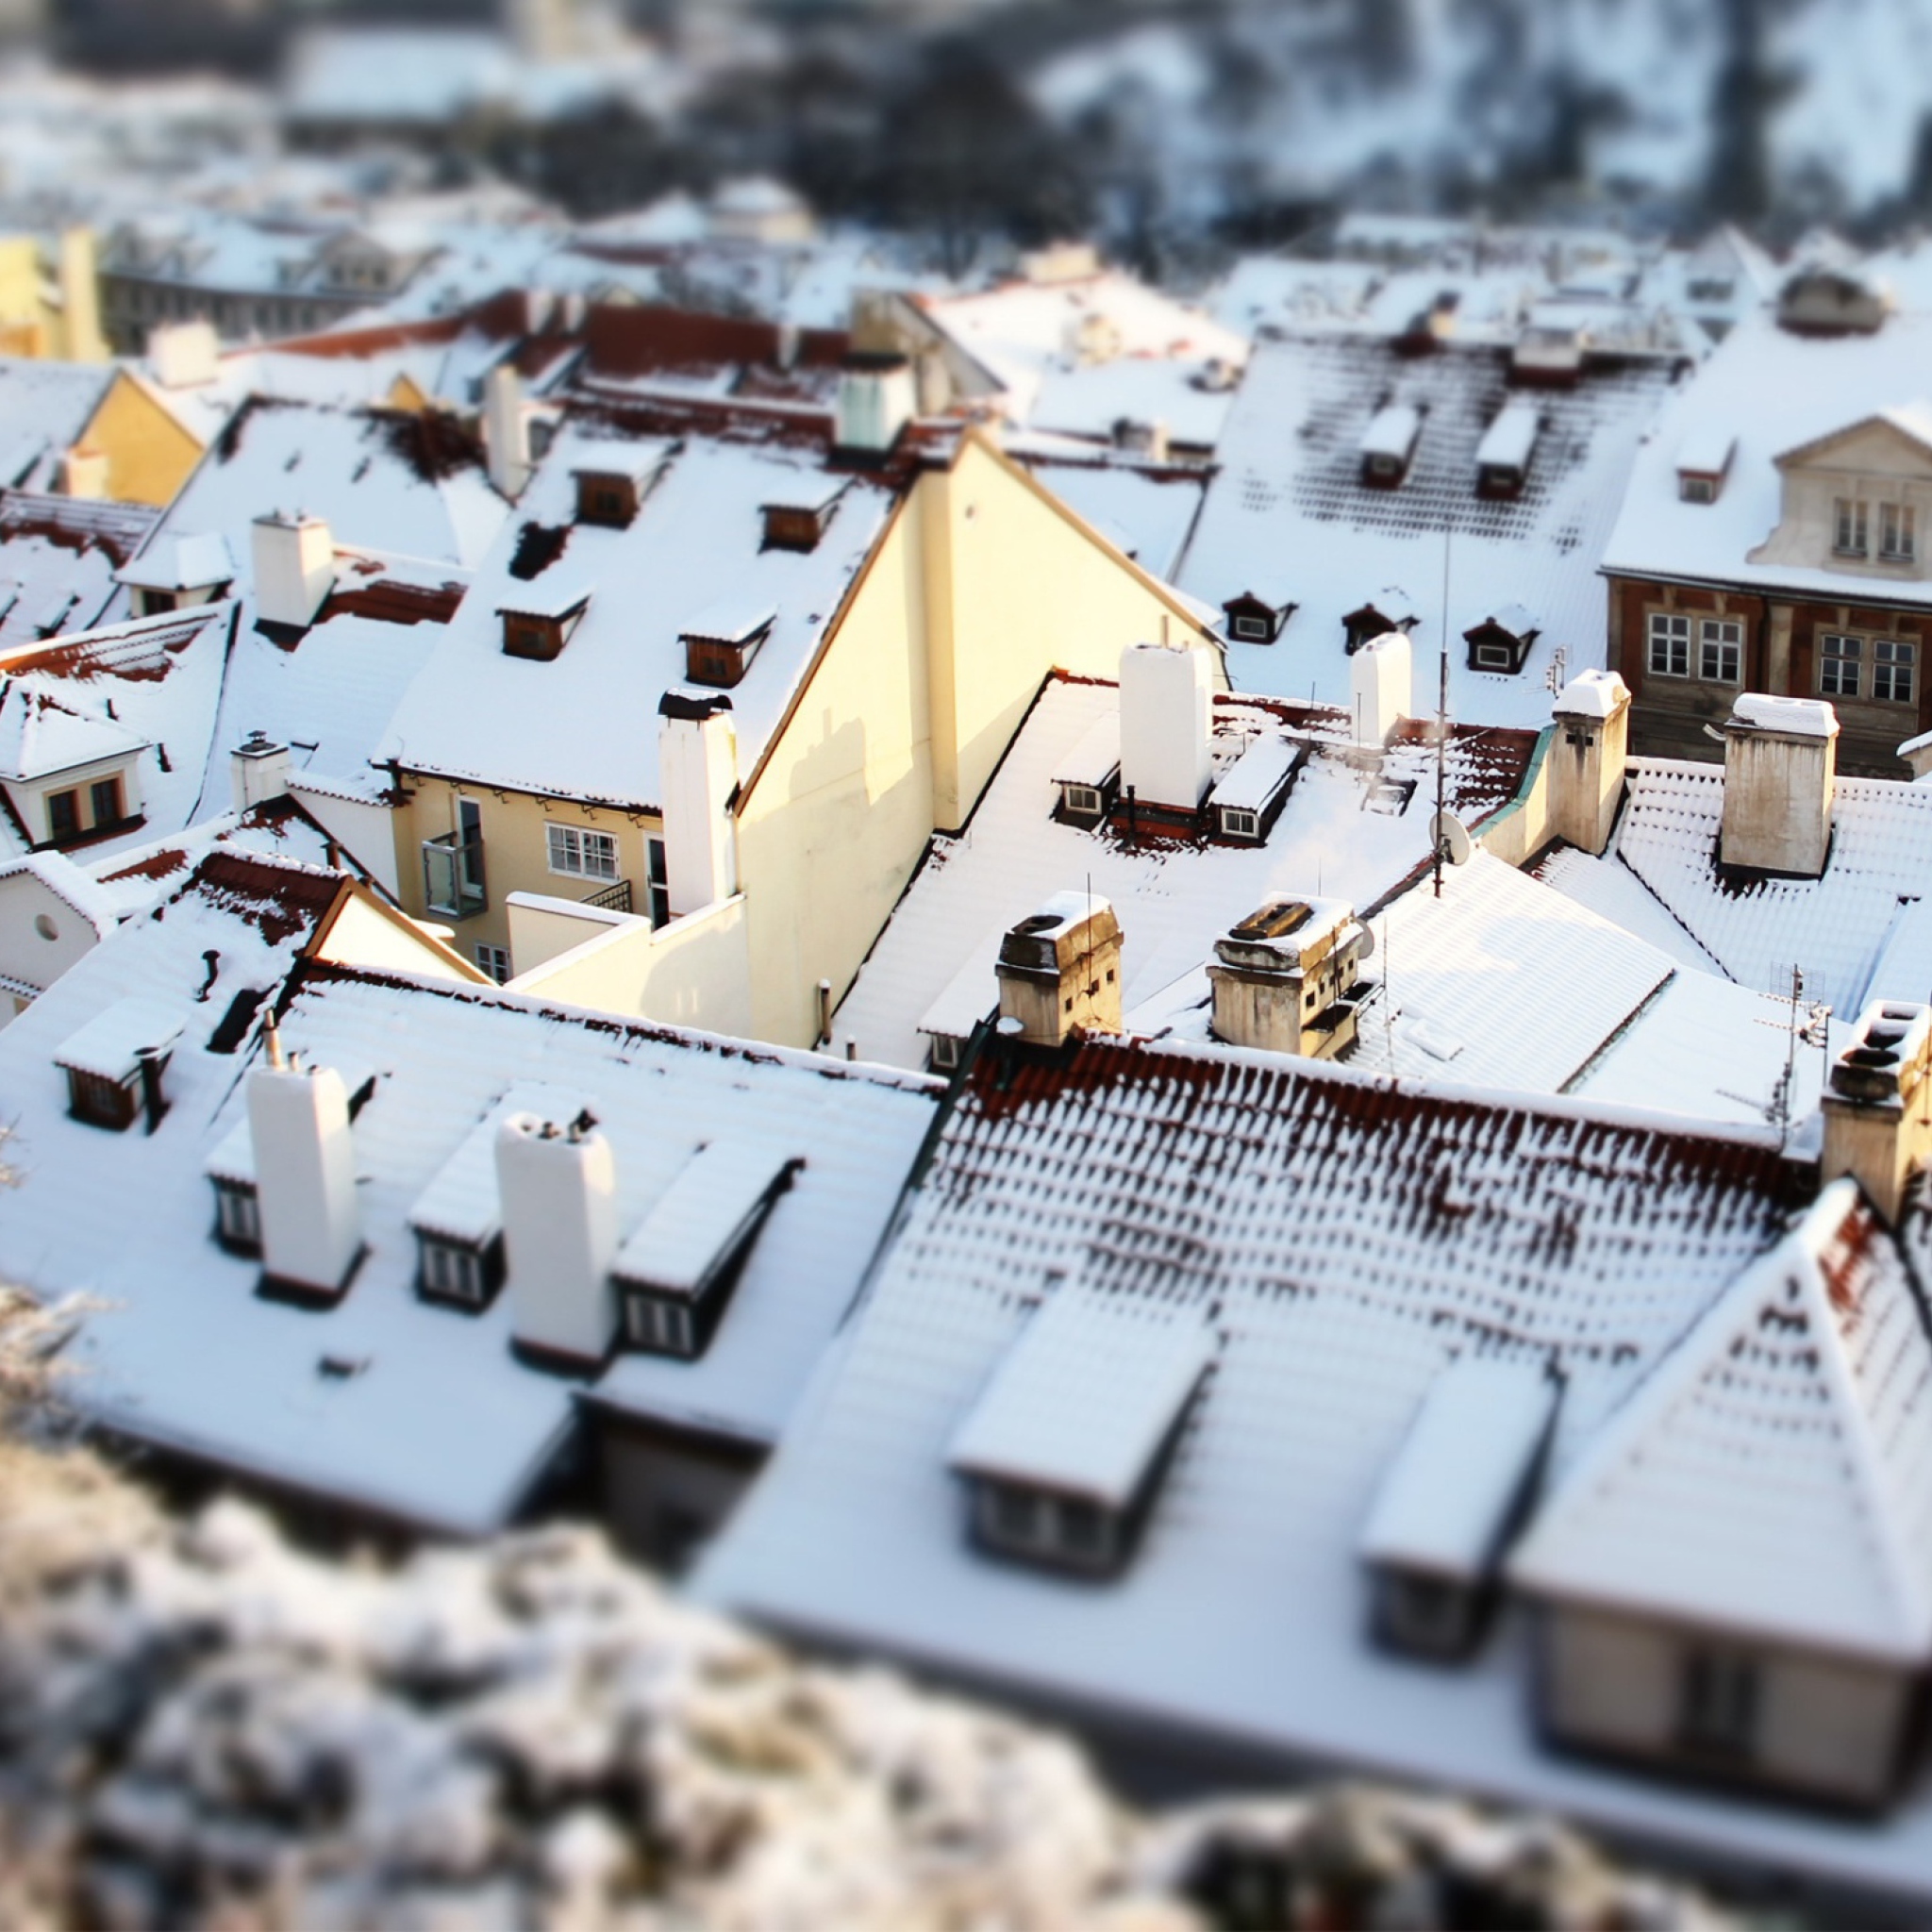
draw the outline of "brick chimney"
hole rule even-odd
[[[1830,842],[1838,724],[1833,706],[1820,700],[1741,692],[1724,724],[1725,758],[1720,858],[1724,864],[1795,876],[1819,877],[1824,870]]]
[[[659,708],[659,780],[669,897],[673,915],[688,913],[729,896],[738,890],[732,798],[738,788],[737,748],[730,699],[719,692],[675,689],[664,693]]]
[[[1412,648],[1407,633],[1395,629],[1364,643],[1351,658],[1351,679],[1356,741],[1364,744],[1383,745],[1412,706]]]
[[[608,1352],[616,1326],[616,1304],[609,1273],[617,1248],[617,1211],[614,1160],[609,1143],[584,1116],[565,1126],[529,1113],[515,1113],[503,1121],[496,1141],[496,1170],[508,1280],[517,1345],[539,1357],[577,1368],[600,1364]]]
[[[1357,964],[1369,949],[1369,935],[1345,901],[1274,896],[1219,940],[1208,972],[1212,989],[1214,1035],[1228,1044],[1322,1058],[1335,1058],[1355,1041],[1357,1031],[1356,988]]]
[[[1630,692],[1618,674],[1588,669],[1570,681],[1556,700],[1548,779],[1552,832],[1581,850],[1599,856],[1607,848],[1621,805],[1626,774]]]
[[[1116,1033],[1122,1031],[1121,928],[1112,906],[1105,898],[1076,891],[1054,894],[1039,910],[1012,926],[1003,938],[996,966],[1001,1019],[1020,1022],[1020,1037],[1034,1044],[1057,1048],[1074,1032]]]
[[[1887,1223],[1896,1226],[1910,1179],[1932,1155],[1932,1006],[1883,1000],[1870,1003],[1859,1017],[1857,1038],[1834,1061],[1823,1100],[1824,1143],[1821,1179],[1827,1184],[1844,1174],[1854,1176]]]
[[[1191,813],[1197,810],[1212,780],[1209,748],[1211,736],[1212,671],[1206,653],[1187,647],[1147,643],[1129,646],[1121,656],[1119,684],[1121,785],[1133,791],[1138,804]]]
[[[267,1062],[250,1070],[247,1103],[256,1171],[264,1273],[272,1282],[307,1298],[332,1300],[341,1292],[362,1247],[347,1091],[333,1069],[306,1067],[283,1059],[275,1035],[270,1031]]]

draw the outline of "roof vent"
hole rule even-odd
[[[1122,1029],[1121,926],[1108,900],[1088,893],[1075,891],[1055,894],[1040,909],[1010,927],[1001,943],[996,968],[1002,1020],[1017,1021],[1020,1037],[1037,1045],[1057,1047],[1075,1032],[1119,1033]]]

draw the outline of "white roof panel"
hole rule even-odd
[[[170,1050],[183,1030],[183,1014],[175,1005],[132,995],[115,1001],[61,1042],[54,1057],[57,1066],[121,1083],[136,1073],[142,1051]]]
[[[621,1249],[611,1272],[622,1280],[666,1292],[691,1297],[703,1291],[803,1159],[767,1141],[729,1135],[708,1143],[691,1156]]]

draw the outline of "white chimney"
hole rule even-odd
[[[842,450],[881,454],[891,450],[916,411],[914,375],[908,358],[894,352],[854,352],[845,358],[840,380],[835,432],[836,445]]]
[[[721,693],[675,689],[664,693],[659,709],[659,783],[670,906],[674,915],[682,915],[730,896],[737,889],[735,829],[730,801],[738,784],[737,746],[730,700]]]
[[[1403,718],[1412,714],[1412,648],[1407,634],[1395,629],[1362,644],[1350,659],[1355,736],[1357,743],[1384,745]]]
[[[285,1064],[271,1033],[268,1063],[250,1071],[247,1102],[258,1189],[264,1272],[273,1281],[311,1295],[332,1297],[342,1290],[361,1246],[354,1154],[346,1091],[337,1072]]]
[[[1836,741],[1840,728],[1833,706],[1821,700],[1740,692],[1724,727],[1725,759],[1720,858],[1724,864],[1797,876],[1821,877],[1828,857],[1835,782]]]
[[[512,363],[501,361],[486,374],[484,388],[483,434],[489,478],[502,494],[512,500],[521,495],[532,473],[527,415],[525,408],[521,376]]]
[[[231,789],[235,811],[242,814],[258,805],[286,795],[291,769],[291,748],[285,743],[274,741],[258,730],[231,753]]]
[[[74,499],[99,500],[108,496],[110,460],[106,451],[76,444],[67,449],[60,458],[58,487],[59,493]]]
[[[219,371],[219,341],[213,325],[204,320],[158,325],[148,332],[147,356],[156,380],[170,391],[214,382]]]
[[[1607,847],[1620,808],[1627,768],[1627,734],[1631,694],[1619,674],[1594,669],[1584,671],[1567,684],[1554,705],[1555,732],[1550,754],[1550,831],[1584,851],[1600,856]]]
[[[527,1112],[505,1119],[496,1141],[496,1174],[508,1287],[518,1344],[541,1355],[586,1364],[601,1362],[612,1341],[617,1313],[609,1272],[619,1244],[614,1161],[609,1142],[583,1120],[565,1127]]]
[[[252,529],[254,590],[257,616],[269,623],[301,628],[311,624],[335,581],[334,549],[329,524],[318,518],[274,514],[255,520]]]
[[[1132,789],[1138,805],[1167,807],[1190,812],[1197,809],[1212,780],[1209,748],[1211,732],[1212,673],[1207,653],[1183,646],[1142,644],[1130,646],[1121,655],[1119,686],[1121,782],[1124,790]]]

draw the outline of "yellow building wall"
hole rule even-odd
[[[402,903],[410,916],[454,926],[453,949],[474,963],[479,942],[509,947],[509,924],[504,902],[509,891],[522,891],[580,900],[590,898],[605,882],[549,871],[546,825],[555,823],[577,824],[615,836],[620,876],[631,882],[634,912],[648,912],[645,841],[661,829],[658,818],[412,774],[405,780],[412,795],[395,809],[396,864]],[[458,800],[472,800],[479,808],[484,849],[487,905],[483,911],[457,922],[427,909],[421,845],[458,829]]]
[[[81,446],[102,452],[108,458],[107,494],[117,500],[163,507],[172,501],[203,454],[203,444],[125,371],[117,373],[80,438]]]
[[[10,237],[0,239],[0,327],[5,327],[12,339],[28,340],[27,332],[37,332],[42,344],[38,349],[10,352],[45,355],[48,312],[42,299],[42,283],[37,244],[31,238]]]

